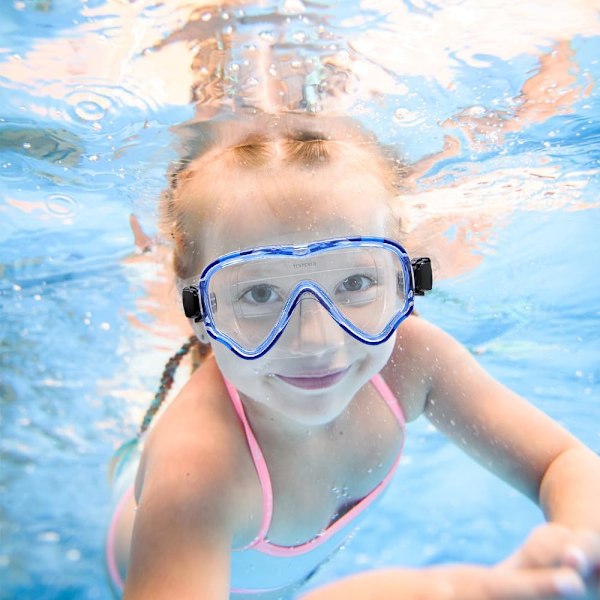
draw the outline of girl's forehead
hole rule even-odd
[[[210,212],[210,227],[205,230],[204,245],[205,253],[213,258],[225,253],[264,245],[307,243],[317,240],[354,235],[389,235],[392,228],[390,209],[390,199],[382,186],[371,180],[369,185],[350,175],[344,180],[317,181],[317,174],[305,181],[293,177],[277,182],[256,182],[252,185],[242,186],[223,197],[219,198]]]

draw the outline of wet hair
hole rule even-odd
[[[292,116],[285,118],[281,116],[247,121],[210,124],[203,123],[190,125],[181,135],[185,149],[183,156],[174,166],[170,174],[169,187],[163,194],[161,204],[161,228],[163,235],[173,243],[173,267],[175,275],[180,281],[198,275],[199,249],[196,245],[197,233],[190,234],[186,222],[193,205],[195,226],[202,221],[215,201],[214,185],[218,185],[220,171],[229,169],[247,172],[263,169],[270,175],[279,169],[292,166],[307,170],[311,176],[318,176],[318,169],[348,161],[354,167],[377,177],[393,197],[401,188],[409,170],[394,147],[383,146],[372,134],[351,119],[326,117],[300,118]],[[190,195],[191,180],[196,180],[196,186]]]

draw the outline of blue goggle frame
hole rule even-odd
[[[256,359],[266,353],[276,342],[283,332],[295,308],[303,294],[309,293],[316,298],[332,317],[349,335],[366,344],[372,345],[381,344],[388,339],[403,320],[409,316],[413,309],[415,295],[421,295],[432,289],[432,275],[430,259],[424,257],[411,260],[404,248],[394,241],[385,238],[370,236],[351,237],[331,239],[302,245],[267,246],[225,254],[212,262],[202,271],[198,285],[185,287],[182,291],[182,297],[185,315],[203,323],[208,334],[214,339],[222,343],[242,359]],[[256,258],[274,256],[303,257],[334,248],[351,248],[354,247],[381,247],[392,251],[399,257],[403,272],[405,303],[403,309],[397,312],[378,335],[370,335],[354,326],[341,312],[319,284],[309,279],[303,280],[295,285],[284,304],[279,318],[264,341],[254,349],[245,348],[232,338],[219,330],[215,323],[208,285],[212,276],[217,272],[227,266],[246,261],[251,256]]]

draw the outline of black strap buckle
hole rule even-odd
[[[430,291],[432,288],[432,271],[430,258],[424,257],[419,257],[411,261],[413,272],[415,291],[414,289],[415,295],[423,296],[426,291]]]
[[[194,322],[199,322],[203,320],[203,317],[198,289],[195,285],[183,288],[182,293],[182,299],[185,317],[192,318],[196,321]]]

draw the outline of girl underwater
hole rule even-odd
[[[291,598],[340,545],[385,489],[399,462],[407,424],[423,415],[476,460],[540,505],[549,523],[534,532],[514,555],[496,567],[461,566],[364,574],[308,594],[314,600],[338,598],[520,598],[599,597],[600,537],[600,459],[559,425],[487,374],[458,341],[411,312],[415,298],[429,288],[427,262],[403,247],[402,212],[393,200],[407,172],[401,162],[349,119],[288,114],[262,115],[197,124],[190,137],[201,144],[176,169],[161,204],[166,237],[173,242],[173,262],[178,288],[195,335],[165,372],[163,387],[166,392],[176,363],[192,347],[199,364],[179,394],[152,419],[157,406],[151,408],[139,446],[117,467],[118,502],[109,531],[106,557],[115,588],[127,600],[146,598],[260,599]]]
[[[268,2],[234,3],[198,2],[195,15],[152,50],[180,48],[185,41],[193,51],[191,88],[197,123],[184,127],[185,157],[175,167],[161,204],[164,237],[171,242],[176,283],[194,334],[165,368],[159,394],[144,419],[140,441],[117,458],[115,493],[118,498],[107,540],[107,563],[116,592],[127,600],[173,598],[274,600],[294,597],[323,562],[330,558],[382,495],[399,462],[407,424],[423,415],[480,463],[539,504],[550,523],[535,531],[514,554],[495,567],[461,565],[363,574],[309,593],[310,600],[411,598],[448,599],[600,597],[600,518],[596,506],[600,491],[600,459],[564,429],[487,374],[459,342],[412,312],[416,297],[430,286],[423,244],[441,236],[429,230],[420,241],[405,232],[406,215],[397,197],[412,175],[400,159],[350,119],[325,115],[342,113],[349,97],[378,87],[353,73],[354,52],[347,63],[330,50],[330,34],[311,49],[320,59],[297,69],[289,56],[288,18],[297,3],[286,2],[270,13]],[[517,111],[520,125],[539,116],[546,106],[545,83],[532,78]],[[192,354],[194,373],[176,396],[164,403],[176,367],[188,351]],[[259,71],[258,84],[240,91],[233,83],[248,80]],[[230,16],[252,4],[259,7],[236,21]],[[479,140],[479,129],[497,126],[489,117],[472,132]],[[563,51],[545,69],[562,67]]]

